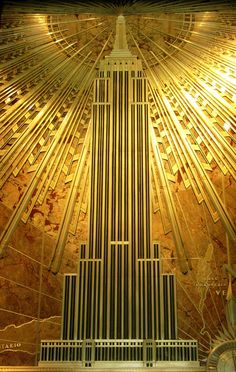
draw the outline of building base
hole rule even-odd
[[[90,369],[94,372],[104,372],[104,370],[107,372],[117,372],[121,370],[124,372],[140,372],[150,370],[153,372],[157,371],[166,372],[172,371],[173,372],[206,372],[206,367],[200,367],[198,362],[158,362],[155,366],[151,367],[144,367],[140,365],[135,365],[135,363],[129,364],[128,362],[122,365],[119,363],[114,364],[105,362],[96,364],[91,367],[84,367],[80,364],[76,363],[72,363],[62,362],[52,363],[40,362],[39,366],[31,367],[0,367],[0,372],[73,372],[89,372]]]

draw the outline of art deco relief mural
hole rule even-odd
[[[180,339],[197,339],[199,343],[199,358],[203,365],[214,346],[235,338],[235,285],[236,265],[235,242],[235,118],[236,106],[235,35],[236,17],[235,8],[229,3],[217,3],[174,2],[170,4],[146,2],[90,2],[83,4],[79,2],[51,5],[46,2],[24,6],[12,1],[4,4],[1,19],[1,81],[0,90],[1,144],[0,237],[1,256],[0,343],[0,365],[35,365],[38,361],[40,339],[59,339],[60,333],[63,273],[76,273],[81,243],[88,241],[89,234],[88,227],[90,199],[92,105],[94,97],[94,81],[97,76],[100,61],[111,53],[114,42],[117,15],[125,15],[129,49],[141,62],[147,82],[147,93],[150,110],[149,117],[152,226],[152,240],[158,242],[161,249],[163,272],[176,274],[177,286],[178,333]]]

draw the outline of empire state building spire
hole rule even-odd
[[[114,45],[113,49],[110,55],[110,57],[133,57],[130,51],[129,52],[126,36],[126,26],[125,17],[121,15],[117,17],[116,26],[116,33]]]

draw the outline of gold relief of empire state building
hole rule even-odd
[[[236,330],[236,228],[236,151],[236,9],[232,0],[158,0],[101,0],[35,1],[3,0],[0,9],[0,310],[0,371],[33,370],[46,371],[78,371],[86,369],[142,369],[186,371],[230,372],[235,370]]]
[[[101,61],[99,71],[94,83],[92,111],[92,141],[89,219],[89,240],[87,244],[81,244],[77,274],[66,274],[64,280],[64,287],[61,336],[61,341],[42,341],[40,365],[71,362],[87,367],[107,365],[153,367],[161,363],[169,362],[198,367],[198,348],[196,340],[179,340],[177,333],[176,290],[175,275],[163,273],[158,243],[151,241],[150,167],[150,146],[148,89],[147,80],[140,60],[129,51],[126,39],[125,18],[119,15],[116,24],[116,36],[113,51]],[[51,267],[57,267],[56,257]]]

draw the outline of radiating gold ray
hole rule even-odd
[[[67,198],[65,211],[64,212],[57,239],[54,253],[52,257],[51,264],[51,268],[54,273],[58,272],[60,267],[69,228],[75,206],[78,188],[81,181],[82,170],[84,166],[87,159],[87,153],[89,149],[89,138],[90,132],[88,127],[84,142],[81,156],[76,168],[72,182],[71,188]],[[111,34],[105,42],[102,49],[89,73],[87,75],[87,80],[90,81],[90,85],[94,78],[94,70],[96,67],[107,44],[108,44]]]
[[[208,195],[212,196],[212,200],[215,206],[224,222],[226,228],[230,231],[230,235],[233,240],[235,240],[235,229],[231,220],[220,200],[217,195],[209,179],[205,185],[208,189],[207,194],[203,190],[198,180],[198,186],[201,190],[201,194],[208,206],[211,211],[213,219],[217,218],[209,203],[207,199],[207,195]],[[227,149],[224,156],[229,152],[228,160],[231,168],[230,167],[231,174],[235,175],[234,174],[235,165],[232,159],[234,158],[234,151],[233,151],[224,137],[220,137],[220,135],[212,125],[210,131],[212,131],[212,138],[216,145],[220,146],[220,151],[222,151],[222,145],[226,145]],[[174,114],[172,110],[171,106],[167,100],[163,97],[164,101],[164,105],[167,105],[168,112],[171,117],[172,122],[176,127],[178,132],[179,132],[177,140],[182,137],[182,143],[186,149],[187,142],[184,141],[187,139],[186,133],[187,135],[189,132],[187,127],[185,135],[182,131],[179,121]],[[191,147],[189,145],[187,153],[191,156],[187,161],[195,165],[197,172],[199,172],[200,179],[207,180],[207,175],[201,164],[198,160],[194,155],[194,153],[191,154],[192,144]],[[179,84],[177,80],[170,70],[167,69],[160,60],[157,60],[160,64],[164,70],[172,79],[177,85]],[[195,113],[196,111],[199,115],[199,110],[196,110],[196,105],[191,98],[188,93],[184,92],[187,99],[186,103],[193,105],[194,111]],[[177,91],[177,95],[181,91],[183,92],[180,85]],[[206,119],[203,114],[199,117],[204,120],[206,124]],[[196,142],[196,149],[200,150],[199,146]],[[154,56],[156,55],[152,52],[151,52]],[[182,99],[180,96],[178,99]],[[179,108],[178,111],[182,111]],[[207,129],[208,133],[210,129]],[[185,154],[187,152],[183,151]],[[197,173],[195,177],[196,180]],[[221,161],[223,160],[221,157]]]

